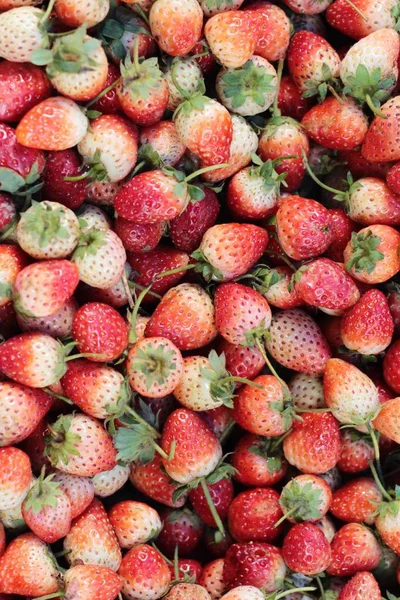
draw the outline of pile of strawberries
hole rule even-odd
[[[398,0],[19,0],[0,1],[0,600],[63,598],[73,600],[379,600],[400,598],[400,52]]]

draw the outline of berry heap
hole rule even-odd
[[[398,600],[400,587],[400,8],[395,0],[0,0],[0,600],[115,600]]]

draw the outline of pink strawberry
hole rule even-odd
[[[141,544],[131,549],[124,557],[118,572],[123,580],[122,592],[127,600],[135,600],[139,597],[148,598],[158,598],[164,595],[168,590],[171,579],[171,575],[166,561],[156,549],[149,545]]]

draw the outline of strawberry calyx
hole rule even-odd
[[[29,173],[24,177],[12,169],[5,167],[0,167],[0,192],[7,192],[19,196],[29,196],[40,190],[43,186],[43,182],[40,179],[40,175],[37,162],[35,162],[32,167]]]
[[[284,278],[277,270],[272,268],[267,265],[261,264],[256,265],[250,273],[238,278],[238,281],[244,279],[249,279],[250,286],[263,295],[267,293],[270,288]]]
[[[305,587],[291,588],[286,590],[274,592],[266,595],[264,600],[279,600],[288,596],[291,596],[292,594],[310,592],[316,591],[316,587],[307,586],[309,587]]]
[[[279,436],[277,440],[270,438],[266,438],[261,436],[257,436],[257,443],[249,447],[249,452],[264,459],[266,463],[269,474],[272,475],[278,472],[282,469],[283,461],[283,454],[282,445],[285,434]]]
[[[52,465],[55,466],[60,463],[68,464],[71,456],[80,456],[80,453],[76,446],[81,442],[81,437],[77,434],[69,431],[73,420],[73,415],[61,415],[55,423],[47,427],[49,433],[47,433],[44,439],[45,443],[45,448],[44,453],[49,459]]]
[[[290,517],[297,522],[320,519],[321,515],[319,508],[321,500],[321,490],[315,488],[311,482],[301,486],[297,481],[293,480],[282,491],[279,503],[285,514],[275,523],[274,528],[278,527],[285,520]]]
[[[360,105],[366,103],[374,114],[382,118],[388,118],[379,110],[382,103],[389,97],[390,91],[396,81],[396,76],[382,78],[382,73],[379,67],[370,71],[364,64],[359,64],[354,75],[350,75],[345,78],[343,92],[344,95],[349,95],[356,99]]]
[[[92,255],[96,255],[96,254],[100,248],[106,245],[105,235],[108,233],[104,230],[99,230],[94,227],[87,229],[87,222],[83,219],[79,219],[80,225],[82,229],[77,246],[72,256],[72,260],[78,258],[82,258],[87,254]],[[86,231],[82,230],[86,228]]]
[[[166,348],[162,342],[158,343],[149,342],[145,347],[137,349],[135,357],[132,361],[132,369],[140,372],[144,375],[146,383],[146,389],[148,390],[156,383],[162,386],[168,379],[172,371],[176,370],[176,365],[174,361],[175,352]]]
[[[124,6],[117,6],[111,18],[107,18],[96,28],[96,32],[104,47],[108,48],[115,58],[122,60],[126,57],[127,52],[122,40],[126,34],[132,34],[138,36],[141,34],[151,37],[151,33],[137,22],[137,17],[133,11]]]
[[[346,270],[349,271],[354,268],[356,272],[366,271],[369,275],[375,268],[377,262],[384,259],[384,254],[377,249],[381,243],[381,239],[377,236],[373,235],[371,231],[367,231],[366,233],[359,233],[353,232],[351,238],[350,242],[352,249],[350,258],[346,263]]]
[[[95,181],[99,181],[109,180],[106,168],[101,161],[101,151],[97,149],[92,157],[85,157],[81,166],[81,169],[84,169],[83,173],[79,175],[75,176],[68,176],[64,177],[64,181],[68,181],[72,182],[79,181],[86,179],[91,183]]]
[[[121,387],[117,401],[111,405],[106,405],[106,408],[108,415],[105,420],[104,423],[108,430],[113,437],[116,433],[115,421],[121,419],[126,413],[127,407],[130,406],[130,403],[133,396],[133,391],[129,383],[129,378],[125,377]]]
[[[64,240],[68,239],[70,236],[68,229],[62,224],[62,220],[67,212],[63,206],[55,207],[43,202],[38,202],[33,200],[31,208],[29,211],[22,214],[20,224],[20,228],[35,238],[40,248],[47,246],[53,240],[57,238]]]
[[[123,90],[128,90],[132,97],[139,97],[145,101],[149,99],[151,93],[160,86],[164,76],[159,67],[157,56],[143,60],[139,58],[139,38],[135,39],[133,52],[133,61],[130,53],[128,52],[124,61],[120,66],[122,85]]]
[[[258,66],[250,59],[240,68],[227,70],[221,78],[222,87],[224,95],[231,100],[233,110],[239,108],[249,99],[256,104],[262,109],[265,104],[265,98],[267,94],[276,90],[276,86],[271,84],[276,77],[276,75],[268,74],[263,66]]]
[[[32,511],[35,516],[45,507],[48,506],[55,508],[57,507],[57,497],[63,494],[58,482],[52,481],[55,475],[54,473],[45,478],[46,467],[44,466],[41,471],[39,478],[28,493],[24,501],[24,509]]]
[[[317,96],[319,102],[323,102],[325,99],[329,90],[337,98],[337,92],[340,91],[340,84],[338,79],[332,76],[332,72],[328,64],[323,63],[321,67],[321,79],[307,80],[305,83],[306,90],[302,93],[302,98],[309,98]]]
[[[282,185],[287,186],[285,180],[287,176],[286,172],[279,174],[274,168],[288,159],[297,158],[295,155],[281,157],[274,160],[270,159],[264,162],[259,156],[254,153],[251,155],[254,166],[251,166],[249,170],[250,177],[255,178],[260,176],[263,180],[263,187],[266,192],[273,191],[278,195],[279,195],[281,183]]]

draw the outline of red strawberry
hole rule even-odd
[[[384,282],[396,275],[400,268],[400,258],[398,253],[398,249],[400,242],[400,234],[392,227],[385,225],[372,225],[361,230],[357,234],[353,233],[351,239],[344,252],[344,259],[346,264],[346,268],[354,278],[364,283],[375,284]]]
[[[202,189],[205,195],[203,199],[193,203],[189,203],[183,212],[170,222],[170,231],[171,239],[175,247],[180,250],[185,252],[190,253],[198,248],[205,233],[209,229],[214,225],[219,213],[220,207],[217,195],[212,189],[205,187]]]
[[[400,356],[400,340],[396,340],[391,346],[387,352],[384,359],[383,366],[383,374],[386,382],[398,395],[400,392],[400,378],[399,374]]]
[[[385,103],[380,110],[385,118],[379,116],[375,116],[369,128],[364,140],[361,151],[364,158],[372,162],[377,162],[396,161],[400,160],[400,152],[397,146],[397,139],[399,128],[397,116],[400,96],[396,96]]]
[[[378,505],[374,524],[380,537],[386,545],[397,555],[399,554],[400,550],[399,535],[400,531],[400,503],[396,495],[392,496],[386,492],[384,495],[384,502]]]
[[[0,95],[3,99],[0,111],[0,120],[4,122],[17,122],[32,108],[37,104],[51,95],[52,87],[48,78],[42,69],[30,63],[18,63],[5,60],[0,65]]]
[[[17,207],[15,202],[13,198],[9,194],[0,192],[0,233],[2,237],[2,240],[6,239],[12,235],[14,231],[17,219]]]
[[[4,448],[0,448],[0,455],[2,466],[0,482],[0,510],[7,510],[16,506],[24,500],[32,482],[32,472],[29,458],[27,454],[21,450],[12,446]]]
[[[152,34],[163,52],[173,56],[183,56],[189,53],[201,37],[203,21],[203,13],[197,1],[198,0],[156,0],[152,6],[149,17],[149,22]]]
[[[300,121],[304,115],[308,112],[312,105],[310,100],[302,96],[300,91],[291,77],[287,75],[282,77],[281,83],[279,88],[278,103],[278,107],[284,117],[289,117],[295,120]]]
[[[285,57],[286,52],[290,39],[290,22],[287,16],[281,8],[271,3],[258,0],[246,5],[246,10],[254,11],[258,13],[260,17],[260,30],[254,54],[261,56],[271,62],[274,62]]]
[[[224,354],[225,358],[227,371],[234,377],[243,377],[252,380],[259,374],[265,363],[264,359],[257,347],[251,347],[239,345],[234,345],[222,338],[218,346],[218,354]],[[239,387],[240,383],[236,385]]]
[[[159,243],[163,234],[166,225],[163,222],[151,224],[140,224],[129,221],[121,217],[117,217],[114,223],[114,228],[116,233],[121,240],[125,249],[129,252],[142,254],[154,250]]]
[[[331,545],[332,559],[330,564],[327,569],[327,573],[332,576],[339,576],[343,577],[355,575],[357,572],[365,570],[372,570],[378,565],[381,558],[381,549],[374,535],[368,528],[361,524],[354,523],[350,523],[343,526],[335,535]]]
[[[332,241],[332,234],[330,222],[330,215],[328,210],[316,201],[311,199],[288,195],[282,201],[276,215],[276,221],[278,240],[284,251],[291,258],[298,260],[309,259],[323,253],[329,246]]]
[[[262,27],[264,22],[261,16],[258,12],[248,11],[236,11],[235,10],[217,14],[210,18],[207,22],[204,30],[205,36],[212,52],[218,61],[225,67],[235,69],[244,65],[250,57],[254,54]],[[240,30],[240,36],[236,33]]]
[[[292,268],[284,265],[285,266],[277,266],[274,270],[270,269],[266,271],[265,285],[263,285],[260,289],[271,306],[283,309],[288,309],[295,308],[302,305],[303,301],[297,292],[295,286],[290,285],[294,272]]]
[[[12,127],[6,124],[0,124],[0,133],[1,137],[0,144],[0,167],[6,169],[4,176],[9,175],[14,177],[10,184],[8,179],[1,182],[2,191],[8,191],[12,193],[18,191],[26,185],[34,184],[43,170],[45,165],[45,157],[42,151],[31,148],[27,148],[25,144],[21,144],[17,137],[16,132]]]
[[[229,507],[228,520],[229,531],[235,540],[239,542],[273,542],[282,532],[282,527],[275,527],[276,522],[281,518],[283,513],[279,504],[279,494],[271,488],[256,488],[242,492],[236,496]]]
[[[355,574],[343,587],[338,597],[338,600],[381,600],[381,592],[378,584],[372,573],[365,571],[361,571]]]
[[[364,523],[367,525],[373,525],[375,518],[377,504],[382,503],[382,494],[372,478],[363,477],[363,478],[354,479],[341,487],[334,493],[330,510],[334,516],[342,521],[350,523]]]
[[[141,492],[150,498],[162,504],[172,507],[178,508],[184,505],[187,494],[183,494],[176,499],[172,497],[179,484],[171,483],[170,479],[165,473],[163,469],[162,460],[160,455],[156,453],[152,461],[146,464],[135,463],[131,463],[130,480],[133,485]]]
[[[223,478],[214,483],[206,483],[207,487],[215,508],[222,521],[227,517],[229,507],[232,501],[234,493],[232,482],[229,478]],[[189,493],[189,498],[195,511],[204,523],[210,527],[218,527],[214,517],[211,512],[204,494],[204,491],[200,485]]]
[[[310,576],[316,575],[326,570],[331,560],[331,556],[330,545],[323,532],[311,523],[299,523],[292,528],[285,537],[282,548],[283,557],[288,567],[292,571]]]
[[[264,437],[246,434],[241,437],[234,450],[232,457],[232,466],[237,470],[233,478],[241,484],[252,487],[264,487],[271,486],[282,480],[286,473],[288,465],[281,453],[279,447],[273,449],[273,440],[269,440]]]
[[[72,335],[78,346],[79,352],[94,355],[89,357],[96,362],[106,362],[114,360],[119,357],[126,348],[128,344],[128,326],[124,320],[115,309],[105,304],[99,303],[87,303],[76,312],[73,322],[72,331]]]
[[[138,545],[130,550],[124,557],[119,570],[119,574],[123,579],[123,585],[122,590],[124,597],[128,600],[135,600],[138,598],[159,598],[165,594],[168,590],[171,579],[170,571],[166,562],[159,552],[149,545]]]
[[[316,522],[325,516],[329,509],[332,499],[332,492],[330,487],[324,479],[315,475],[304,474],[299,475],[292,479],[283,487],[279,503],[283,511],[284,516],[277,524],[286,519],[292,522],[305,521]]]
[[[341,209],[330,209],[330,224],[332,236],[332,242],[324,254],[329,258],[337,262],[343,262],[343,254],[347,244],[350,241],[352,232],[356,230],[356,226],[351,218]]]
[[[284,451],[284,455],[288,462],[293,465],[301,471],[308,473],[322,474],[331,469],[336,465],[340,457],[341,447],[340,441],[339,426],[335,418],[330,413],[305,413],[302,417],[303,421],[294,421],[292,432],[285,438],[283,447]]]
[[[185,152],[185,147],[181,142],[178,136],[174,122],[165,120],[167,121],[160,121],[152,126],[146,127],[141,130],[140,141],[141,145],[149,145],[151,149],[156,152],[164,164],[171,166],[175,166],[182,158]]]
[[[244,543],[232,545],[226,554],[224,566],[224,581],[229,590],[242,585],[249,585],[262,589],[266,592],[270,593],[275,591],[280,588],[286,573],[286,567],[280,550],[276,547],[269,544],[258,542],[253,543]]]
[[[109,519],[114,529],[121,547],[128,550],[138,544],[146,543],[153,537],[159,533],[163,526],[159,514],[152,508],[149,505],[131,500],[125,500],[114,505],[109,512]]]
[[[277,312],[273,318],[266,342],[266,346],[273,358],[282,365],[293,370],[312,375],[319,375],[323,373],[331,354],[328,344],[316,322],[306,313],[299,309]]]
[[[204,526],[198,516],[185,507],[184,509],[166,509],[161,512],[161,517],[163,524],[162,530],[157,537],[157,546],[163,553],[169,557],[173,557],[177,546],[179,556],[185,557],[190,555],[198,545],[202,537]]]
[[[66,150],[49,152],[47,157],[46,166],[43,175],[44,184],[43,191],[46,197],[53,201],[59,202],[74,210],[80,206],[84,201],[86,197],[86,184],[84,180],[71,181],[67,181],[66,178],[79,176],[81,173],[81,163],[76,152],[71,148]]]
[[[361,433],[353,429],[346,429],[341,432],[342,444],[341,455],[337,465],[339,469],[345,473],[359,473],[367,469],[371,461],[374,460],[375,455],[371,440],[369,436]]]
[[[81,4],[75,2],[75,0],[56,0],[54,8],[57,16],[63,23],[71,28],[76,28],[86,23],[87,27],[93,27],[102,21],[107,15],[109,8],[108,2],[99,5],[95,0],[89,0],[84,10]]]
[[[65,595],[74,594],[76,600],[91,600],[94,596],[98,600],[114,600],[120,591],[122,586],[122,578],[109,568],[91,565],[76,565],[68,570],[64,575]]]
[[[208,294],[199,286],[194,284],[180,284],[166,293],[153,313],[146,327],[145,333],[147,337],[159,336],[168,338],[181,350],[187,350],[199,348],[206,345],[213,340],[217,333],[214,321],[214,309],[212,301]]]
[[[356,0],[350,4],[345,0],[335,0],[328,8],[326,12],[326,18],[329,24],[349,37],[357,40],[365,37],[374,31],[387,27],[395,28],[395,17],[391,0],[384,0],[378,7],[373,0]]]
[[[4,306],[10,303],[13,293],[13,287],[19,274],[29,262],[29,257],[24,251],[17,246],[6,244],[0,244],[0,275],[1,279],[0,296],[0,306]]]
[[[91,104],[90,110],[100,112],[103,114],[117,114],[121,112],[121,107],[115,86],[106,93],[103,92],[115,83],[119,79],[120,75],[119,71],[116,66],[109,62],[107,77],[105,81],[104,88],[102,91],[103,95],[97,100]]]
[[[201,575],[203,570],[201,563],[196,560],[192,559],[181,559],[177,558],[176,565],[169,565],[170,572],[173,579],[180,581],[186,581],[190,580],[195,582],[200,580]]]
[[[384,403],[377,417],[374,421],[374,427],[383,435],[399,444],[400,442],[400,398],[393,398]]]
[[[308,15],[313,15],[321,13],[325,10],[330,3],[330,0],[320,0],[317,5],[316,5],[314,0],[284,0],[284,2],[290,9],[296,13]]]
[[[344,150],[339,153],[340,160],[344,162],[355,178],[368,177],[379,178],[384,179],[391,166],[391,163],[379,162],[371,162],[365,159],[359,149],[354,150]]]
[[[94,497],[94,487],[91,479],[57,471],[54,477],[54,481],[58,483],[61,489],[70,500],[72,518],[74,519],[84,512],[91,503]]]
[[[58,573],[56,569],[55,562],[46,544],[40,540],[33,533],[26,533],[15,538],[8,546],[5,552],[0,559],[0,593],[11,594],[15,594],[23,596],[37,597],[49,594],[53,594],[59,590],[58,577]]]
[[[197,478],[209,475],[216,467],[222,456],[222,450],[217,438],[200,417],[195,413],[187,409],[178,409],[169,416],[164,426],[161,439],[161,447],[169,456],[173,442],[175,442],[175,451],[173,457],[169,460],[163,459],[164,468],[170,477],[179,483],[186,484]]]

